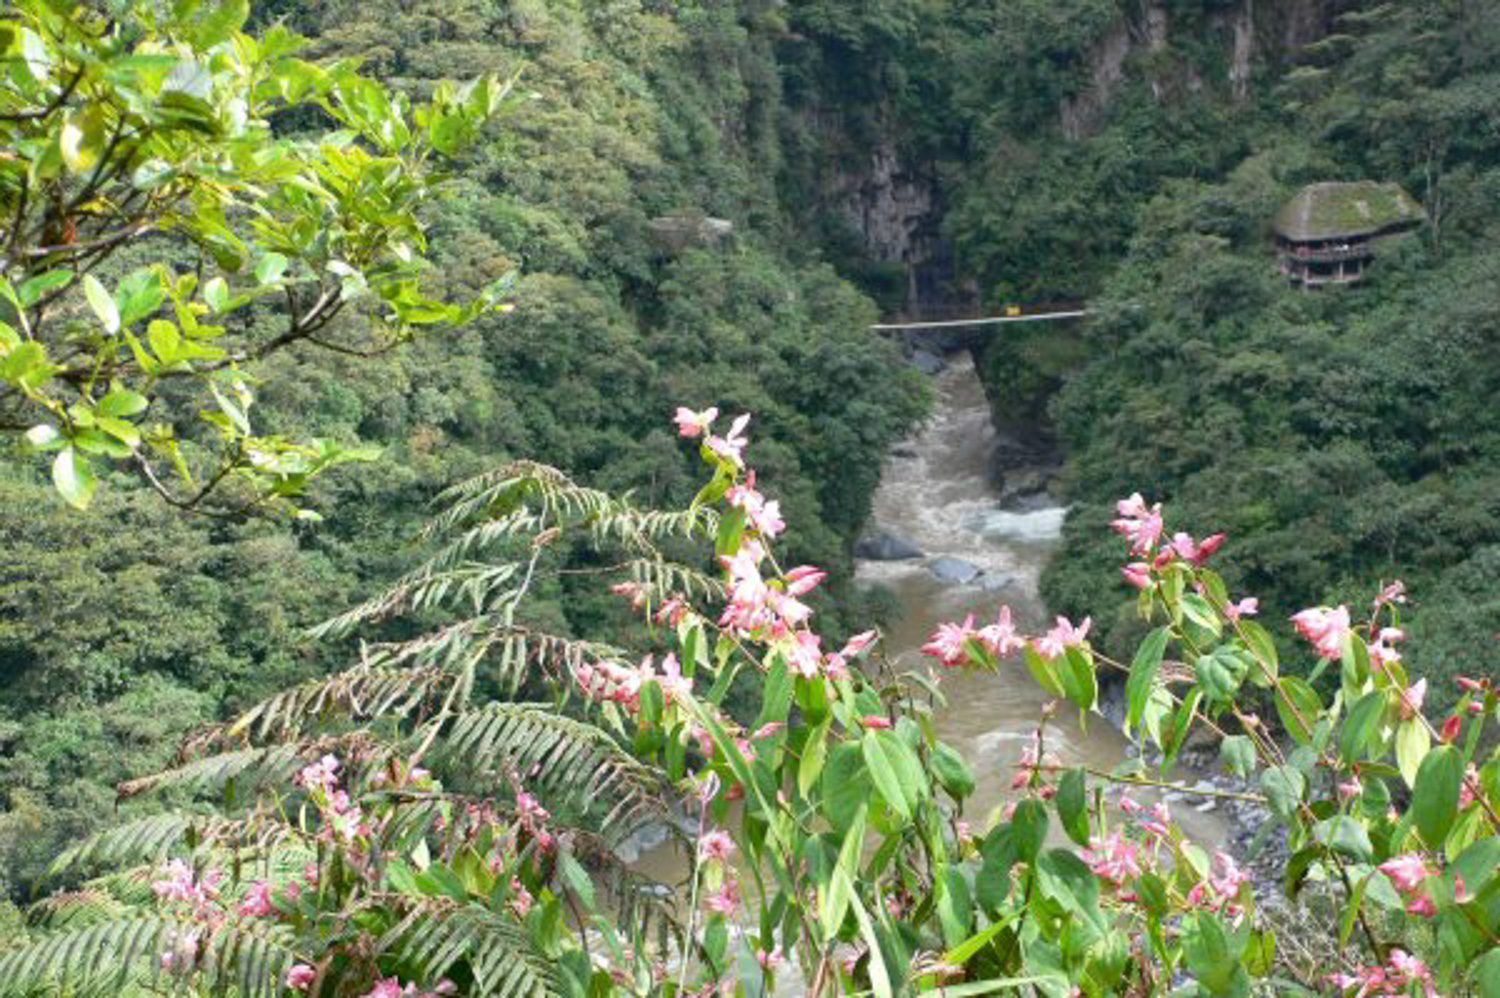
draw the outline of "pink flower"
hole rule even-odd
[[[812,566],[803,565],[792,569],[784,574],[788,584],[787,591],[790,595],[797,596],[803,595],[809,592],[825,579],[827,573]]]
[[[765,971],[771,971],[783,961],[782,949],[778,946],[768,952],[762,947],[756,949],[756,959]]]
[[[1414,893],[1408,899],[1405,909],[1408,913],[1415,914],[1425,917],[1433,917],[1436,913],[1435,904],[1427,893]]]
[[[1337,787],[1337,791],[1340,797],[1347,800],[1358,797],[1362,794],[1362,786],[1358,778],[1338,783]]]
[[[1142,871],[1138,861],[1138,846],[1117,831],[1105,839],[1091,838],[1089,848],[1082,851],[1081,856],[1097,876],[1116,884],[1121,884],[1133,877],[1140,876]]]
[[[1422,981],[1430,979],[1430,971],[1422,960],[1411,956],[1403,950],[1398,948],[1392,950],[1388,961],[1390,968],[1411,982]]]
[[[1425,697],[1426,685],[1426,678],[1419,680],[1406,690],[1401,691],[1398,711],[1401,718],[1405,720],[1415,717],[1421,710]]]
[[[1034,642],[1034,648],[1043,658],[1054,659],[1062,655],[1066,647],[1082,645],[1091,625],[1091,618],[1085,618],[1081,625],[1076,627],[1064,617],[1058,616],[1054,627],[1043,637]]]
[[[819,676],[825,660],[820,649],[821,637],[809,631],[796,631],[791,640],[784,647],[789,664],[796,673],[806,678],[813,678]]]
[[[509,903],[512,910],[519,917],[524,918],[531,909],[534,903],[534,898],[518,878],[512,877],[510,881],[511,898]]]
[[[1449,716],[1445,721],[1440,732],[1440,738],[1442,742],[1452,744],[1460,735],[1462,720],[1461,715],[1455,714]]]
[[[610,591],[615,594],[627,597],[630,601],[633,609],[639,609],[645,604],[647,597],[646,588],[639,583],[626,581],[610,586]]]
[[[878,632],[872,629],[858,634],[850,638],[844,647],[838,654],[846,659],[850,659],[858,655],[874,642],[878,636]]]
[[[1011,610],[1006,604],[1000,608],[996,623],[987,626],[978,631],[977,637],[996,657],[1003,657],[1015,651],[1021,650],[1025,645],[1025,639],[1018,634],[1012,622]]]
[[[316,970],[311,966],[304,963],[297,963],[289,970],[286,979],[286,986],[297,991],[307,991],[316,977]]]
[[[743,466],[742,452],[748,442],[742,433],[750,419],[750,414],[743,414],[736,419],[726,437],[711,436],[705,441],[709,450],[738,468]]]
[[[682,703],[690,697],[693,684],[692,679],[683,675],[680,664],[674,654],[668,653],[661,663],[662,673],[657,679],[667,703]]]
[[[973,627],[973,615],[969,614],[961,625],[952,622],[940,624],[930,637],[928,643],[922,646],[921,651],[925,654],[940,658],[944,666],[956,666],[968,664],[968,653],[964,646],[968,639],[977,635]]]
[[[275,909],[271,900],[269,883],[263,880],[257,880],[251,884],[244,896],[238,909],[240,916],[259,917],[275,914]]]
[[[378,982],[374,988],[362,998],[403,998],[403,995],[409,993],[402,986],[397,977],[391,977]]]
[[[1140,555],[1149,553],[1159,539],[1163,529],[1163,523],[1160,511],[1160,503],[1148,508],[1138,492],[1116,505],[1122,519],[1112,521],[1111,526],[1131,541],[1131,553]]]
[[[516,807],[518,816],[523,823],[538,823],[545,822],[550,816],[549,812],[541,806],[535,797],[523,790],[516,797]]]
[[[1200,542],[1195,541],[1188,533],[1179,532],[1173,535],[1172,547],[1181,558],[1201,566],[1221,546],[1226,537],[1223,533],[1211,535]]]
[[[705,897],[704,902],[706,908],[713,912],[724,914],[732,914],[737,907],[740,899],[737,881],[731,877],[726,877],[719,891]]]
[[[871,729],[889,729],[893,726],[889,718],[883,715],[875,715],[863,715],[860,719],[860,723],[863,727]]]
[[[1408,853],[1393,858],[1380,865],[1379,869],[1385,873],[1397,890],[1406,893],[1416,890],[1428,877],[1436,875],[1438,871],[1429,865],[1419,853]]]
[[[318,761],[303,768],[293,781],[312,791],[320,789],[329,794],[337,784],[337,773],[340,767],[339,759],[330,754],[326,754]]]
[[[1142,829],[1150,835],[1164,840],[1168,838],[1171,819],[1168,807],[1165,802],[1158,802],[1148,810],[1127,796],[1122,796],[1119,808],[1136,820]]]
[[[711,407],[701,412],[696,412],[685,407],[678,407],[673,418],[678,425],[680,436],[686,438],[695,438],[707,432],[711,423],[718,416],[718,408]]]
[[[1145,562],[1132,562],[1121,569],[1122,575],[1129,584],[1138,589],[1146,589],[1152,584],[1151,575],[1151,566]]]
[[[1250,874],[1238,867],[1232,856],[1222,851],[1217,851],[1214,858],[1214,868],[1218,874],[1210,876],[1210,884],[1216,893],[1225,898],[1231,898],[1238,894],[1240,887],[1251,880]]]
[[[1255,616],[1258,612],[1258,598],[1252,597],[1246,597],[1236,603],[1227,605],[1224,612],[1226,617],[1232,621],[1237,620],[1244,616]]]
[[[716,829],[703,835],[699,840],[698,851],[700,860],[716,860],[722,862],[727,861],[736,846],[728,833],[720,829]]]
[[[1396,580],[1381,590],[1373,602],[1372,609],[1377,612],[1384,604],[1393,603],[1401,604],[1406,602],[1404,582]]]
[[[1313,644],[1321,657],[1331,659],[1338,658],[1342,653],[1343,640],[1350,630],[1349,618],[1347,608],[1342,605],[1333,610],[1323,607],[1306,609],[1294,615],[1291,619],[1299,633]]]

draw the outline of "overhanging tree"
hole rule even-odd
[[[368,454],[320,440],[294,440],[258,431],[249,416],[257,362],[297,343],[354,355],[378,354],[428,326],[464,323],[497,304],[503,281],[461,304],[432,298],[421,288],[427,253],[419,211],[435,192],[440,160],[458,155],[505,104],[510,85],[493,77],[436,86],[428,102],[417,104],[360,75],[352,60],[320,65],[296,57],[302,40],[279,24],[257,38],[243,32],[248,0],[175,0],[171,3],[83,4],[22,0],[0,22],[0,431],[14,445],[50,453],[52,480],[62,497],[80,509],[91,502],[101,462],[127,462],[172,505],[229,516],[295,501],[318,471]]]

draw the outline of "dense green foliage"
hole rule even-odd
[[[1492,404],[1500,375],[1496,351],[1500,152],[1493,127],[1500,116],[1500,18],[1490,2],[1343,3],[1335,10],[1276,0],[1245,4],[1191,0],[1154,4],[1077,0],[976,5],[931,0],[857,5],[826,0],[797,6],[792,25],[820,42],[791,60],[808,90],[845,117],[847,133],[889,143],[940,180],[942,226],[957,255],[956,274],[974,279],[988,305],[1088,300],[1097,313],[1086,325],[1010,327],[979,342],[980,365],[1002,426],[1055,437],[1068,459],[1060,492],[1077,507],[1043,593],[1057,611],[1095,616],[1107,646],[1119,650],[1134,634],[1128,586],[1110,577],[1102,524],[1118,498],[1136,490],[1175,503],[1189,529],[1226,529],[1232,539],[1221,555],[1227,577],[1262,596],[1262,611],[1285,641],[1285,618],[1311,598],[1350,601],[1364,579],[1402,577],[1413,592],[1414,666],[1438,679],[1455,673],[1464,641],[1500,628],[1489,589],[1500,540],[1500,411]],[[1382,252],[1363,284],[1309,295],[1277,276],[1271,225],[1282,204],[1311,182],[1366,179],[1399,184],[1423,204],[1430,224]],[[1255,38],[1244,66],[1234,66],[1236,23],[1248,14]],[[1446,677],[1435,685],[1442,703],[1456,696]]]
[[[463,301],[514,270],[522,274],[507,295],[510,312],[490,312],[455,332],[442,328],[380,357],[354,357],[294,345],[261,361],[254,387],[256,432],[382,449],[378,460],[315,481],[302,502],[326,516],[322,524],[174,519],[126,475],[105,472],[87,524],[72,518],[49,493],[44,460],[20,453],[3,473],[6,565],[0,580],[0,882],[18,892],[60,842],[109,818],[113,786],[124,773],[164,761],[179,735],[294,679],[327,672],[337,654],[299,640],[305,627],[402,568],[429,499],[440,487],[513,457],[542,455],[585,481],[663,502],[691,497],[690,466],[661,427],[673,404],[716,402],[754,412],[764,451],[761,470],[797,523],[790,551],[842,571],[876,479],[879,454],[921,410],[920,387],[865,330],[876,308],[816,257],[778,198],[780,104],[771,19],[717,4],[680,5],[670,12],[635,3],[588,10],[549,4],[389,4],[262,5],[251,14],[252,31],[280,20],[313,38],[307,59],[364,58],[364,71],[420,101],[441,77],[490,72],[517,80],[518,99],[452,169],[446,197],[423,212],[432,262],[423,286],[439,297]],[[735,230],[720,241],[668,245],[650,222],[672,215],[726,217]],[[560,587],[540,595],[559,631],[621,615],[595,596],[562,608]],[[275,336],[272,302],[242,308],[245,336]],[[327,123],[301,112],[274,123],[288,135],[311,133]],[[359,346],[366,329],[344,315],[327,332]],[[121,270],[152,262],[146,252],[122,261]],[[839,610],[850,620],[862,615],[852,599]],[[817,439],[817,447],[792,450],[791,439]],[[177,432],[195,440],[190,419]]]

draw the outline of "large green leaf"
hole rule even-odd
[[[1441,847],[1456,816],[1465,765],[1462,753],[1453,745],[1440,745],[1429,752],[1421,762],[1414,783],[1411,810],[1416,828],[1430,848],[1437,849]]]

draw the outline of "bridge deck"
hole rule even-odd
[[[911,321],[874,324],[868,327],[873,330],[893,330],[942,328],[1022,322],[1046,321],[1081,317],[1091,314],[1087,309],[1028,314],[1012,315],[931,321]]]

